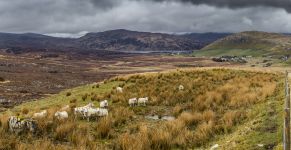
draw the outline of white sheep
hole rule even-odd
[[[121,87],[117,87],[116,90],[118,93],[123,93],[123,88]]]
[[[104,108],[89,108],[85,110],[85,117],[86,117],[89,122],[90,120],[90,118],[93,117],[101,117],[108,116],[108,110]]]
[[[108,106],[108,101],[106,100],[102,101],[100,103],[100,108],[107,108]]]
[[[88,105],[82,107],[78,107],[74,108],[74,114],[76,119],[77,115],[80,115],[83,119],[89,115],[85,114],[89,111],[87,110],[90,109],[94,107],[94,104],[93,103],[89,103]]]
[[[59,120],[63,120],[68,118],[68,113],[65,111],[58,111],[55,113],[55,117]]]
[[[180,90],[184,90],[184,86],[183,85],[179,85],[178,89]]]
[[[87,119],[89,122],[91,117],[95,117],[99,116],[100,112],[100,108],[88,108],[85,110],[85,114],[84,112],[86,119],[87,117]]]
[[[139,98],[138,101],[138,105],[139,105],[143,104],[141,105],[146,106],[146,104],[148,101],[148,97],[144,97],[146,98]]]
[[[220,145],[217,144],[213,145],[210,149],[210,150],[214,150],[218,148],[219,146]]]
[[[45,118],[47,115],[47,110],[43,110],[42,112],[35,113],[33,114],[33,118],[40,118],[38,119],[42,118]]]
[[[128,100],[129,105],[131,106],[135,106],[137,103],[137,98],[132,98]]]

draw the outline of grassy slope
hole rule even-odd
[[[283,55],[290,54],[290,51],[288,51],[284,50],[290,48],[291,44],[291,42],[290,44],[291,38],[283,35],[273,33],[257,32],[241,32],[243,33],[238,33],[219,40],[207,46],[200,51],[194,52],[195,57],[196,56],[212,56],[231,55],[235,55],[239,56],[246,55],[258,56],[267,55]]]
[[[262,150],[266,149],[270,146],[275,149],[282,150],[283,121],[283,117],[284,94],[283,90],[277,90],[275,96],[269,97],[267,102],[260,104],[250,108],[252,110],[249,114],[253,119],[247,120],[244,124],[240,125],[235,128],[234,132],[224,136],[218,137],[217,141],[211,145],[218,143],[222,149],[229,150],[235,149]],[[258,147],[258,144],[263,144],[265,147]],[[283,88],[282,82],[279,87]]]
[[[206,50],[194,51],[193,54],[195,56],[201,57],[202,56],[222,56],[226,55],[235,56],[248,56],[248,55],[256,57],[259,56],[261,56],[267,53],[266,51],[262,50],[245,49],[214,49],[216,50],[210,49],[212,50]]]
[[[258,149],[257,144],[272,144],[276,146],[280,143],[282,139],[281,135],[282,135],[281,124],[282,126],[282,109],[283,105],[282,96],[282,91],[278,90],[275,94],[269,97],[267,101],[255,105],[247,109],[248,115],[250,119],[244,121],[239,125],[234,127],[229,133],[230,134],[220,135],[220,134],[211,139],[210,143],[206,143],[205,146],[210,146],[215,143],[217,143],[225,149],[233,149],[232,145],[237,149]],[[86,102],[80,100],[82,95],[93,92],[96,94],[101,95],[110,92],[114,86],[117,86],[125,82],[119,81],[113,81],[105,84],[101,84],[99,88],[92,88],[93,84],[80,87],[64,91],[59,94],[46,98],[42,100],[26,103],[16,107],[10,111],[4,114],[9,114],[19,112],[25,108],[28,108],[31,112],[52,107],[58,106],[60,107],[70,103],[69,101],[73,99],[78,99],[78,106],[88,103],[88,99]],[[134,112],[142,113],[146,111],[152,111],[149,109],[155,109],[164,111],[168,107],[164,107],[159,105],[160,106],[148,108],[135,108]],[[121,126],[114,130],[121,131],[126,129],[128,127]],[[73,94],[68,97],[66,95],[67,92],[71,92]],[[107,139],[99,141],[100,142],[106,143]],[[78,122],[82,124],[88,124],[83,121]],[[280,90],[282,87],[282,83],[279,86]],[[141,122],[148,123],[143,120],[139,121]],[[93,102],[98,106],[98,102]],[[275,127],[275,129],[271,128]]]

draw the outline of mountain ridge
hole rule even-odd
[[[100,50],[123,51],[150,51],[177,50],[186,50],[190,51],[200,49],[211,43],[219,38],[229,35],[228,33],[191,33],[179,35],[177,34],[157,33],[145,32],[133,31],[122,29],[115,30],[111,30],[102,32],[91,32],[79,38],[73,38],[53,37],[51,36],[33,33],[25,33],[21,34],[11,33],[0,33],[0,49],[18,49],[19,51],[28,49],[39,50],[59,50],[66,51],[71,50],[82,51],[87,50],[91,51]]]

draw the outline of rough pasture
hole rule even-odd
[[[31,148],[62,149],[142,149],[168,149],[209,148],[217,143],[221,149],[258,149],[257,144],[262,144],[274,147],[280,146],[283,102],[283,78],[282,74],[222,69],[212,69],[210,70],[181,70],[159,73],[141,74],[118,77],[106,80],[102,84],[98,84],[98,88],[94,88],[90,85],[65,91],[46,99],[23,104],[10,111],[5,112],[1,114],[0,140],[0,149],[10,148],[21,149]],[[5,120],[11,115],[18,113],[24,116],[29,116],[44,109],[48,110],[48,117],[39,121],[39,131],[35,134],[24,134],[17,136],[8,132]],[[79,119],[75,121],[72,112],[73,108],[92,102],[99,107],[99,102],[106,99],[109,103],[109,116],[90,122]],[[70,105],[69,119],[65,121],[58,121],[53,118],[53,113],[66,105]],[[148,97],[149,101],[146,106],[129,107],[128,99],[135,98]],[[175,120],[171,121],[151,120],[144,117],[149,115],[168,116],[175,116]],[[123,87],[123,93],[117,92],[116,87]],[[73,93],[68,98],[65,94],[69,92]],[[179,91],[179,85],[183,85],[184,89]]]

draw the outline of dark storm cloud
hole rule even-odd
[[[252,1],[248,0],[212,0],[200,0],[196,1],[192,0],[0,0],[0,32],[34,32],[58,36],[68,36],[77,37],[89,32],[95,32],[107,30],[125,28],[123,29],[156,32],[174,32],[178,33],[187,32],[238,32],[248,30],[259,30],[273,32],[291,32],[291,14],[287,12],[290,5],[287,0],[264,0],[256,0]]]
[[[94,6],[102,8],[111,8],[119,4],[120,4],[121,1],[119,0],[89,0],[93,5],[94,3]]]
[[[157,2],[168,1],[187,2],[189,2],[195,5],[203,4],[220,7],[236,8],[253,7],[262,6],[269,7],[282,8],[288,11],[289,13],[291,10],[291,0],[153,0]]]

